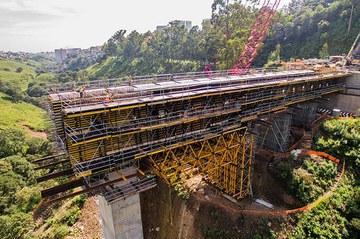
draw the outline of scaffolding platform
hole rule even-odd
[[[66,85],[63,90],[52,85],[53,90],[49,96],[58,136],[64,142],[75,176],[83,179],[89,187],[94,187],[107,178],[115,172],[131,167],[141,171],[144,167],[172,185],[183,182],[197,173],[204,173],[214,185],[237,198],[242,198],[250,194],[254,135],[254,125],[257,120],[267,118],[276,113],[285,112],[289,107],[317,99],[329,94],[344,91],[344,78],[351,75],[346,72],[334,72],[320,73],[309,70],[297,70],[284,72],[264,72],[260,71],[244,76],[234,75],[228,71],[192,73],[169,75],[148,76],[88,83],[81,85]],[[110,184],[98,191],[110,202],[124,197],[138,188],[150,188],[155,185],[153,179],[144,179],[140,182],[135,181],[125,186],[117,186]],[[273,123],[273,134],[281,131],[282,123],[276,119]],[[284,142],[279,142],[271,147],[286,148],[286,135],[281,133]],[[85,91],[79,92],[71,88],[84,86]],[[287,123],[285,129],[291,126]]]

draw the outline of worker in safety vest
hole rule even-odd
[[[105,101],[106,103],[111,101],[112,93],[109,89],[107,89],[105,90],[107,94],[106,93]]]

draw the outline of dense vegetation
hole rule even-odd
[[[71,69],[87,68],[82,73],[82,77],[74,77],[70,80],[84,80],[105,77],[118,77],[130,75],[138,75],[193,71],[202,71],[205,65],[212,61],[217,69],[228,69],[234,66],[243,47],[258,13],[259,9],[255,7],[249,7],[249,2],[261,2],[256,0],[248,1],[229,1],[228,6],[225,0],[215,0],[212,6],[212,16],[210,20],[204,20],[201,27],[194,26],[189,32],[183,27],[173,26],[161,31],[147,32],[142,34],[135,31],[126,34],[126,30],[119,30],[103,46],[104,54],[95,64],[89,67],[90,62],[83,59],[72,59]],[[266,38],[262,48],[254,62],[254,66],[262,66],[270,61],[278,60],[277,56],[282,59],[287,60],[299,58],[324,58],[329,55],[343,54],[348,52],[353,41],[360,30],[360,2],[356,0],[293,0],[290,5],[279,10]]]
[[[52,182],[37,184],[35,180],[40,172],[34,170],[34,166],[31,161],[43,155],[49,154],[50,150],[50,144],[47,139],[35,138],[25,134],[24,129],[17,127],[2,120],[0,123],[0,212],[0,238],[18,238],[26,234],[29,230],[34,228],[34,222],[32,216],[32,211],[41,200],[40,191],[41,190],[51,185]],[[23,103],[17,103],[20,104],[14,111],[9,107],[3,113],[2,118],[9,120],[15,116],[12,115],[21,115],[19,107],[24,107],[25,113],[28,107],[33,108],[39,111],[36,107]],[[36,115],[35,111],[33,116],[29,118],[29,124],[33,124],[39,129],[44,129],[43,119],[43,115]],[[7,104],[1,101],[1,106]]]
[[[307,204],[317,199],[321,195],[329,189],[329,188],[334,182],[337,171],[336,164],[330,161],[327,161],[321,158],[318,158],[315,160],[309,157],[304,159],[300,159],[302,164],[294,169],[288,164],[282,163],[278,166],[280,171],[279,178],[286,183],[286,185],[290,193],[296,196],[297,199],[304,204]]]
[[[291,218],[289,222],[284,224],[284,230],[282,233],[288,238],[359,238],[360,234],[360,179],[359,175],[360,119],[343,121],[339,120],[327,121],[322,127],[320,132],[323,136],[319,137],[316,145],[317,149],[333,155],[346,162],[347,166],[347,172],[332,196],[327,200],[322,201],[317,207],[307,212],[298,214]],[[334,183],[335,169],[333,163],[316,162],[308,159],[303,162],[302,167],[294,170],[282,163],[280,178],[285,182],[292,193],[303,203],[308,203],[316,199]]]
[[[37,206],[41,200],[40,191],[56,184],[53,180],[37,184],[35,179],[48,171],[36,171],[31,161],[51,153],[51,144],[44,134],[49,130],[48,119],[44,110],[35,105],[41,105],[41,97],[46,91],[44,84],[54,78],[53,74],[44,71],[53,65],[50,61],[40,58],[19,61],[0,59],[0,109],[2,113],[0,119],[0,238],[9,239],[20,238],[64,238],[70,232],[68,227],[73,225],[81,214],[80,210],[84,202],[84,197],[76,197],[62,214],[58,215],[56,220],[47,220],[45,232],[37,236],[34,230],[37,225],[33,218],[32,212]],[[39,137],[39,132],[43,132]]]

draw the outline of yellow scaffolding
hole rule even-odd
[[[172,147],[163,151],[148,155],[147,158],[152,164],[154,173],[165,180],[169,185],[175,185],[179,183],[183,183],[189,178],[197,174],[202,173],[205,175],[207,180],[225,192],[239,199],[250,195],[250,189],[252,166],[252,155],[254,135],[249,133],[247,127],[242,128],[210,138],[176,147]]]

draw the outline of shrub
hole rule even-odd
[[[23,212],[28,212],[32,211],[41,200],[41,196],[40,191],[37,187],[31,187],[33,188],[27,187],[25,187],[16,193],[16,199],[18,206],[21,210]]]
[[[190,190],[188,186],[183,184],[176,184],[174,188],[178,195],[180,197],[185,200],[186,200],[190,198]]]
[[[80,208],[78,206],[74,206],[72,207],[66,211],[59,221],[64,224],[68,224],[66,225],[70,226],[74,225],[79,218],[80,218],[81,212]]]
[[[27,94],[32,97],[40,97],[48,93],[47,92],[47,91],[45,87],[41,85],[34,83],[29,83],[27,91]]]
[[[23,98],[22,91],[20,87],[14,83],[10,82],[5,82],[7,83],[2,83],[1,88],[0,90],[6,94],[10,97],[12,101],[17,102],[22,100]]]
[[[22,238],[22,235],[26,232],[33,228],[34,224],[31,214],[17,213],[14,214],[1,216],[0,217],[0,238],[3,239],[7,239]]]
[[[80,208],[82,208],[87,198],[88,197],[84,194],[80,195],[74,198],[74,199],[71,204],[71,207],[76,206]]]
[[[28,147],[26,151],[26,154],[32,154],[30,155],[40,154],[45,155],[49,154],[51,150],[51,146],[49,141],[47,139],[31,138],[26,143]]]
[[[16,70],[17,73],[21,73],[23,70],[23,68],[22,67],[18,67]]]
[[[5,209],[10,207],[11,205],[15,203],[16,197],[15,198],[15,193],[23,187],[25,186],[25,184],[21,176],[11,171],[4,174],[0,174],[0,213],[3,213]]]
[[[35,184],[35,180],[37,176],[34,170],[34,165],[30,163],[27,159],[17,155],[13,156],[10,156],[3,159],[6,162],[10,164],[11,164],[13,172],[23,177],[24,181],[26,181],[28,185],[32,185]]]
[[[54,225],[54,227],[46,237],[48,239],[62,239],[66,237],[69,233],[68,228],[64,225]]]

